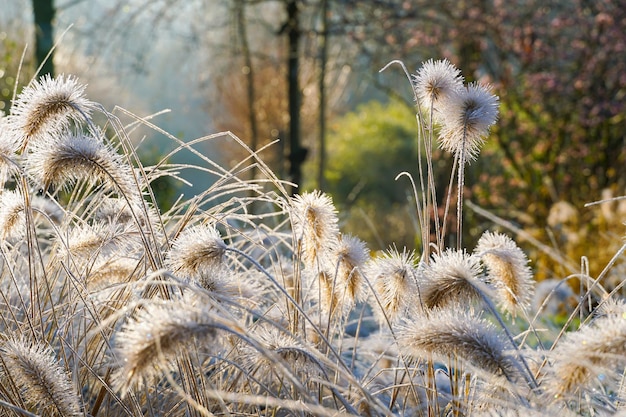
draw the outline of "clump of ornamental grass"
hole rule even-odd
[[[464,169],[475,159],[498,115],[498,99],[487,85],[465,84],[460,71],[448,60],[428,61],[409,79],[417,105],[419,178],[413,181],[419,227],[418,247],[372,254],[358,236],[343,235],[332,197],[320,191],[287,193],[285,183],[242,141],[230,133],[211,135],[188,144],[154,126],[148,120],[121,109],[111,113],[84,97],[84,87],[71,75],[33,80],[18,97],[8,115],[0,118],[0,304],[1,414],[120,416],[252,415],[381,416],[541,415],[553,412],[598,415],[615,412],[622,405],[624,389],[624,303],[618,288],[611,293],[603,288],[613,263],[598,277],[590,277],[586,269],[569,277],[556,277],[545,298],[556,299],[554,288],[567,288],[575,300],[571,281],[581,282],[579,304],[563,303],[565,323],[558,329],[549,326],[552,310],[537,305],[529,259],[509,236],[485,231],[473,250],[462,245]],[[132,134],[136,125],[152,128],[174,141],[177,150],[193,151],[207,166],[179,165],[162,161],[149,168],[142,166]],[[149,185],[164,175],[176,180],[188,169],[212,175],[211,185],[191,198],[182,197],[164,212]],[[250,151],[248,159],[227,170],[193,146],[223,139]],[[432,149],[437,144],[454,159],[443,207],[438,207]],[[458,195],[456,231],[448,228],[454,187]],[[254,179],[240,178],[248,172],[258,172]]]

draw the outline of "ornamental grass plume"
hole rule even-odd
[[[67,133],[46,140],[34,147],[26,160],[27,167],[32,176],[45,189],[52,185],[56,187],[68,187],[78,181],[84,181],[91,184],[101,183],[133,200],[138,196],[138,190],[132,186],[135,182],[132,176],[132,168],[124,163],[120,155],[100,140],[81,134],[74,135]]]
[[[293,200],[293,229],[297,240],[301,242],[302,246],[302,259],[306,266],[310,268],[316,269],[323,260],[318,258],[323,254],[326,255],[333,251],[337,245],[339,233],[337,212],[333,204],[331,197],[317,190],[312,192],[307,192],[300,195],[296,195]]]
[[[460,156],[460,162],[461,166],[476,159],[485,138],[488,134],[491,126],[496,122],[498,115],[499,100],[497,96],[493,95],[490,87],[476,83],[471,83],[464,88],[456,90],[446,98],[441,107],[442,119],[442,126],[439,137],[439,143],[441,148],[455,155]]]
[[[17,141],[23,151],[33,140],[47,139],[60,135],[70,127],[72,123],[79,124],[91,121],[91,113],[95,108],[95,104],[84,96],[85,85],[79,84],[76,77],[60,75],[54,78],[44,74],[38,81],[34,80],[23,89],[13,105],[9,117],[9,125],[17,136]]]
[[[119,253],[115,253],[105,257],[97,259],[93,266],[87,269],[82,277],[84,282],[83,283],[88,291],[92,292],[103,289],[112,285],[120,283],[128,282],[137,278],[140,273],[141,260],[130,257],[124,256]]]
[[[335,252],[336,260],[335,270],[336,272],[336,288],[340,300],[348,305],[361,300],[365,285],[364,280],[363,271],[365,264],[369,258],[369,252],[364,241],[350,235],[341,235]]]
[[[503,308],[515,316],[517,312],[528,308],[532,300],[533,288],[532,272],[528,264],[528,259],[524,253],[511,238],[503,234],[486,231],[481,237],[473,253],[482,259],[488,270],[488,276],[497,291],[498,301]]]
[[[267,385],[281,384],[280,378],[276,377],[281,374],[281,368],[276,366],[277,359],[291,372],[306,381],[313,376],[319,376],[324,369],[323,365],[317,360],[312,352],[312,348],[304,345],[290,334],[271,325],[259,325],[249,332],[250,336],[262,346],[263,351],[247,344],[242,346],[242,356],[241,360],[245,368],[249,370],[250,374],[262,379]]]
[[[26,235],[25,204],[23,196],[17,191],[0,190],[0,238],[4,240],[20,240]]]
[[[368,275],[373,281],[373,288],[376,298],[372,297],[370,301],[374,312],[382,324],[386,318],[392,323],[402,317],[417,300],[418,303],[417,273],[415,269],[417,262],[415,252],[404,249],[401,253],[394,248],[385,252],[380,256],[373,259],[367,266]]]
[[[161,215],[154,205],[147,201],[138,199],[128,200],[122,197],[114,197],[106,196],[99,199],[97,206],[94,208],[93,213],[89,213],[95,222],[102,222],[137,231],[146,235],[150,234],[154,234],[157,239],[161,239],[163,235]]]
[[[548,356],[551,363],[543,379],[542,387],[550,398],[557,399],[568,399],[577,397],[581,392],[592,387],[596,383],[600,383],[599,376],[603,375],[604,382],[613,377],[616,372],[621,374],[626,364],[626,309],[623,309],[620,315],[613,311],[609,314],[595,319],[591,324],[583,326],[578,331],[566,333],[563,339],[558,342]]]
[[[174,273],[184,278],[190,278],[200,282],[207,277],[214,274],[218,274],[220,269],[225,268],[225,259],[227,246],[221,237],[220,233],[214,225],[208,224],[202,224],[185,228],[173,242],[170,250],[167,255],[165,262],[166,266]]]
[[[336,286],[335,273],[328,272],[324,270],[322,270],[315,273],[315,283],[317,287],[317,297],[319,305],[324,315],[322,318],[325,323],[327,318],[329,322],[338,310],[341,301],[337,293]]]
[[[419,291],[422,303],[429,309],[446,307],[451,305],[466,304],[482,297],[479,286],[483,283],[478,276],[482,273],[478,257],[468,254],[465,250],[459,251],[452,249],[447,249],[442,253],[433,255],[430,263],[426,265],[419,281]]]
[[[58,253],[63,257],[70,256],[76,259],[82,259],[86,261],[95,255],[102,254],[108,255],[112,252],[127,253],[133,253],[133,248],[137,249],[140,243],[133,234],[133,230],[127,225],[114,225],[101,222],[95,222],[90,225],[74,225],[68,233],[66,245],[62,245]]]
[[[80,401],[69,376],[59,364],[55,354],[51,348],[39,342],[29,342],[22,338],[6,340],[0,349],[0,356],[3,362],[5,385],[9,379],[15,386],[26,404],[39,414],[47,416],[82,416],[83,414],[80,410]]]
[[[206,308],[201,307],[195,303],[188,300],[180,300],[159,302],[154,300],[138,308],[134,314],[116,334],[116,356],[121,367],[114,371],[112,386],[124,396],[131,387],[140,388],[175,368],[174,360],[183,353],[193,351],[194,344],[214,343],[217,333],[214,321]]]
[[[471,366],[478,372],[498,377],[504,377],[511,382],[517,381],[520,376],[520,370],[515,358],[506,353],[511,348],[496,330],[493,325],[485,320],[466,311],[464,306],[460,304],[431,311],[427,318],[420,318],[407,320],[397,328],[398,343],[402,351],[413,357],[427,359],[431,357],[445,361],[455,357]]]
[[[15,170],[17,166],[15,161],[16,153],[18,149],[18,145],[15,137],[8,124],[7,117],[4,116],[4,113],[0,112],[0,188],[2,188],[8,179],[11,172]]]
[[[433,116],[439,118],[441,115],[440,110],[440,105],[450,96],[463,87],[463,78],[460,71],[446,59],[435,61],[431,59],[425,62],[413,77],[413,87],[417,98],[427,111],[433,110]]]

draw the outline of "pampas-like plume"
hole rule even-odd
[[[481,237],[473,253],[479,256],[487,267],[489,275],[498,292],[498,300],[503,308],[515,315],[518,310],[528,308],[532,299],[533,288],[532,273],[528,263],[528,259],[521,249],[517,246],[513,240],[506,235],[487,231]]]
[[[122,256],[118,253],[116,253],[98,260],[86,273],[84,277],[84,283],[89,291],[95,291],[106,287],[110,285],[129,281],[138,275],[139,266],[142,263],[137,259]]]
[[[188,300],[179,301],[154,302],[138,309],[133,317],[122,328],[116,335],[116,348],[121,366],[114,374],[113,387],[124,395],[133,386],[140,387],[173,368],[173,360],[182,352],[188,351],[194,342],[202,343],[215,339],[216,331],[212,317],[207,310]]]
[[[2,112],[0,112],[0,187],[3,187],[8,178],[9,174],[16,168],[14,161],[18,147],[15,135],[13,133],[10,129],[6,118]]]
[[[153,205],[146,201],[128,201],[123,198],[105,197],[100,202],[95,210],[94,216],[96,220],[110,223],[121,224],[131,224],[134,226],[138,224],[142,228],[146,229],[148,224],[152,225],[152,231],[159,223],[159,216],[158,212]],[[146,212],[143,208],[147,208],[147,219]],[[148,231],[144,230],[144,234]]]
[[[518,379],[520,372],[514,358],[506,354],[508,348],[504,340],[497,332],[494,326],[483,319],[467,312],[464,307],[458,305],[454,307],[431,311],[427,318],[408,321],[399,326],[397,333],[400,347],[409,355],[418,358],[428,358],[433,357],[447,360],[451,357],[455,356],[461,360],[470,364],[477,370],[496,376],[503,376],[512,382]]]
[[[434,116],[440,116],[438,109],[438,105],[440,104],[459,89],[463,87],[463,78],[459,69],[452,65],[447,59],[434,61],[431,59],[423,64],[413,79],[413,86],[417,97],[426,110],[430,110],[431,106],[435,112]]]
[[[491,126],[496,122],[498,115],[498,97],[492,94],[490,87],[471,82],[466,88],[461,88],[448,97],[442,105],[442,127],[439,139],[441,148],[456,155],[462,153],[463,162],[470,162],[476,158],[484,141],[484,137],[488,134]]]
[[[22,239],[26,233],[26,226],[24,209],[25,209],[23,197],[16,191],[4,191],[0,190],[0,238],[4,239],[17,240]]]
[[[227,247],[215,225],[203,224],[189,227],[181,232],[181,233],[174,241],[165,261],[167,267],[173,272],[185,278],[191,278],[200,281],[209,275],[219,273],[219,270],[224,267],[225,255]]]
[[[262,352],[252,346],[244,345],[243,350],[243,362],[249,370],[256,370],[254,374],[266,379],[269,384],[280,382],[276,377],[277,367],[275,363],[277,359],[295,374],[300,375],[307,379],[312,375],[319,375],[322,368],[321,364],[315,358],[309,349],[289,334],[282,331],[273,326],[266,325],[262,325],[255,328],[252,337],[259,342],[261,346],[266,350]]]
[[[581,327],[578,331],[567,333],[564,339],[560,340],[549,356],[552,360],[552,365],[545,377],[542,387],[553,398],[559,398],[575,394],[589,385],[595,378],[604,372],[610,372],[626,365],[626,308],[619,314],[612,313],[594,320],[591,325]]]
[[[91,112],[96,105],[84,97],[85,86],[78,83],[76,77],[60,75],[55,78],[45,75],[38,81],[34,81],[23,89],[12,107],[9,117],[11,127],[17,136],[18,142],[23,150],[34,139],[48,138],[60,135],[73,123],[80,124],[89,120]]]
[[[323,270],[315,273],[316,283],[318,287],[319,295],[318,293],[319,303],[323,312],[329,316],[324,316],[324,319],[333,317],[334,313],[337,311],[340,301],[337,295],[336,286],[336,282],[333,278],[336,274],[327,272]]]
[[[415,267],[417,260],[414,252],[410,252],[405,249],[401,254],[395,248],[386,252],[381,256],[374,259],[368,264],[368,274],[373,280],[373,285],[378,301],[374,298],[371,302],[374,311],[382,323],[385,315],[392,323],[400,318],[403,314],[416,300],[417,288]]]
[[[79,397],[76,393],[69,377],[59,364],[52,349],[40,343],[32,343],[22,339],[8,339],[1,348],[1,353],[5,368],[5,372],[19,390],[24,402],[43,415],[56,416],[82,416]]]
[[[478,286],[480,282],[478,277],[481,271],[478,257],[459,251],[448,249],[440,254],[434,254],[431,261],[425,268],[419,282],[420,296],[424,305],[429,308],[440,308],[455,304],[464,304],[481,297]]]
[[[51,185],[59,187],[66,187],[75,182],[81,180],[89,181],[92,183],[101,182],[113,189],[117,190],[132,200],[138,195],[131,172],[131,167],[125,164],[119,154],[101,141],[85,135],[64,134],[47,140],[38,146],[34,147],[26,162],[32,176],[46,189]]]
[[[302,243],[302,257],[306,266],[314,269],[318,267],[319,257],[322,254],[326,254],[334,250],[338,241],[338,221],[337,212],[329,196],[318,191],[295,196],[293,203],[294,212],[293,215],[293,228],[297,239],[301,239]]]
[[[341,235],[335,254],[337,263],[334,268],[337,272],[336,289],[339,293],[339,299],[350,303],[361,300],[364,284],[363,269],[365,264],[369,258],[369,252],[364,242],[354,236],[346,235]]]
[[[70,256],[87,261],[94,255],[103,252],[119,251],[121,253],[132,253],[133,246],[137,246],[140,242],[131,235],[136,231],[127,225],[125,226],[120,226],[99,222],[89,225],[75,225],[69,233],[66,246],[62,244],[58,254],[63,257]]]

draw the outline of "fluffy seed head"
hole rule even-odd
[[[323,319],[329,319],[334,316],[335,312],[337,312],[340,301],[337,295],[338,291],[336,289],[337,282],[333,278],[335,274],[323,270],[315,273],[316,284],[318,292],[316,296],[319,298],[319,303],[322,309],[324,315]]]
[[[448,97],[463,86],[463,78],[460,71],[446,59],[435,61],[431,59],[423,64],[413,79],[413,85],[418,99],[425,110],[429,111],[432,106],[435,111],[439,110],[439,105]]]
[[[79,416],[83,415],[80,411],[80,402],[68,375],[59,364],[52,349],[40,343],[32,343],[22,339],[8,339],[1,348],[1,353],[5,368],[5,372],[10,376],[21,393],[23,400],[38,412],[44,415]]]
[[[462,251],[448,249],[440,254],[434,254],[430,263],[425,267],[424,272],[420,278],[419,287],[421,300],[427,308],[440,308],[454,304],[464,304],[479,298],[480,294],[478,289],[480,269],[479,258]]]
[[[178,300],[159,303],[155,302],[139,309],[133,318],[128,321],[116,335],[116,347],[122,367],[114,373],[113,387],[124,395],[131,386],[140,387],[172,368],[172,361],[182,352],[188,349],[194,341],[203,342],[213,340],[216,333],[214,323],[208,312],[191,302]]]
[[[181,277],[201,280],[203,276],[219,273],[219,269],[224,267],[226,249],[227,247],[215,226],[207,224],[202,224],[189,227],[181,232],[181,233],[174,241],[166,259],[166,264],[175,274],[179,274]]]
[[[621,314],[611,314],[594,320],[592,324],[581,328],[577,331],[568,333],[557,344],[550,355],[553,362],[551,368],[546,376],[545,386],[546,392],[554,398],[576,394],[582,389],[586,388],[601,373],[610,372],[626,365],[626,311]]]
[[[66,243],[60,245],[59,255],[62,257],[72,257],[74,262],[80,263],[93,261],[96,256],[107,256],[115,252],[119,254],[125,254],[136,253],[140,243],[134,229],[126,225],[117,225],[100,222],[95,222],[90,225],[74,225],[68,234]]]
[[[4,185],[8,178],[10,173],[15,170],[16,166],[14,162],[19,145],[16,140],[16,136],[10,128],[8,121],[2,112],[0,112],[0,188]]]
[[[503,338],[499,335],[494,326],[483,319],[467,312],[460,304],[451,308],[431,311],[427,318],[409,321],[400,326],[397,332],[401,349],[411,356],[426,359],[432,357],[445,360],[452,356],[470,364],[477,370],[496,376],[504,376],[512,382],[518,378],[518,368],[514,359],[506,353],[508,348]]]
[[[26,225],[24,209],[25,209],[23,197],[16,191],[0,191],[0,238],[4,239],[17,240],[22,239],[26,233]]]
[[[463,152],[466,163],[476,159],[485,138],[488,134],[491,126],[496,122],[498,115],[498,97],[492,94],[490,88],[476,83],[471,83],[465,88],[459,89],[447,98],[441,107],[442,117],[442,127],[439,139],[441,148],[456,155]]]
[[[132,199],[138,192],[132,187],[133,181],[130,167],[125,164],[117,153],[101,141],[81,134],[77,135],[66,134],[48,140],[33,149],[27,160],[27,165],[34,178],[46,189],[51,185],[58,187],[68,186],[80,180],[86,180],[92,183],[100,182]]]
[[[34,81],[23,90],[12,107],[10,117],[10,123],[17,136],[23,150],[30,141],[59,135],[73,123],[80,124],[90,119],[90,115],[95,105],[84,97],[85,86],[80,84],[75,77],[60,75],[55,78],[45,75],[38,81]]]
[[[262,351],[247,345],[243,347],[243,356],[242,361],[248,369],[254,370],[256,377],[263,378],[270,385],[280,381],[280,378],[276,378],[277,369],[276,360],[280,361],[286,368],[296,375],[300,375],[304,380],[314,375],[319,374],[320,368],[319,363],[310,352],[310,348],[308,348],[289,334],[279,330],[273,326],[262,325],[255,328],[251,335],[266,351]]]
[[[142,263],[138,259],[122,256],[118,253],[97,260],[91,269],[90,267],[84,276],[84,284],[89,291],[96,291],[104,288],[110,285],[119,283],[128,282],[138,275],[139,267]]]
[[[131,224],[136,225],[137,219],[141,228],[145,228],[149,222],[153,227],[159,223],[159,215],[157,210],[149,202],[137,200],[128,201],[120,197],[106,197],[101,199],[94,213],[95,219],[103,222],[119,224]],[[145,212],[144,207],[147,207],[147,219]]]
[[[338,224],[337,212],[330,197],[316,190],[310,193],[306,193],[296,196],[293,201],[294,214],[293,212],[294,230],[297,239],[301,239],[302,243],[303,259],[305,265],[311,268],[315,268],[320,260],[319,256],[333,251],[337,244],[339,231]]]
[[[369,258],[369,252],[364,242],[357,238],[349,235],[342,235],[336,252],[337,266],[337,284],[336,288],[339,292],[340,299],[350,302],[359,301],[362,293],[364,284],[363,269],[366,262]]]
[[[374,280],[373,284],[380,306],[376,300],[371,301],[374,311],[382,321],[383,317],[381,307],[386,317],[392,322],[400,318],[403,314],[415,300],[415,296],[417,293],[416,274],[415,267],[417,260],[414,252],[409,252],[405,249],[401,254],[394,248],[384,253],[383,255],[372,260],[368,266],[369,276]]]
[[[494,233],[487,231],[481,236],[475,249],[474,253],[481,258],[488,270],[489,276],[498,293],[498,300],[503,308],[515,315],[518,310],[528,308],[531,302],[533,290],[532,273],[526,256],[510,237],[499,233]]]

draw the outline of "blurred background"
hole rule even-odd
[[[509,223],[495,222],[467,206],[464,236],[469,251],[484,229],[498,227],[514,234],[529,253],[538,279],[563,276],[580,270],[581,256],[588,256],[592,275],[600,271],[623,242],[626,205],[621,199],[585,208],[585,204],[624,195],[626,176],[626,0],[469,0],[463,1],[393,0],[0,0],[0,111],[9,112],[13,92],[29,82],[43,62],[40,74],[74,74],[87,85],[87,96],[111,110],[116,104],[142,117],[170,108],[152,122],[184,141],[229,129],[255,150],[279,139],[260,154],[279,177],[291,180],[305,190],[319,188],[331,194],[341,213],[342,229],[367,241],[373,251],[391,246],[415,248],[420,244],[416,228],[415,202],[409,181],[395,178],[403,170],[417,176],[417,130],[412,88],[398,65],[379,72],[390,60],[401,59],[412,73],[426,60],[447,58],[461,70],[466,80],[490,83],[501,100],[500,117],[477,161],[468,166],[466,199]],[[205,142],[201,151],[228,168],[247,155],[227,140]],[[147,131],[139,150],[146,163],[155,163],[176,145],[155,131]],[[163,204],[179,195],[200,193],[212,179],[194,175],[189,186],[167,182],[161,185]],[[453,160],[450,156],[435,149],[438,195],[443,202]],[[179,153],[175,162],[199,163],[192,154]],[[554,252],[565,258],[556,262]]]

